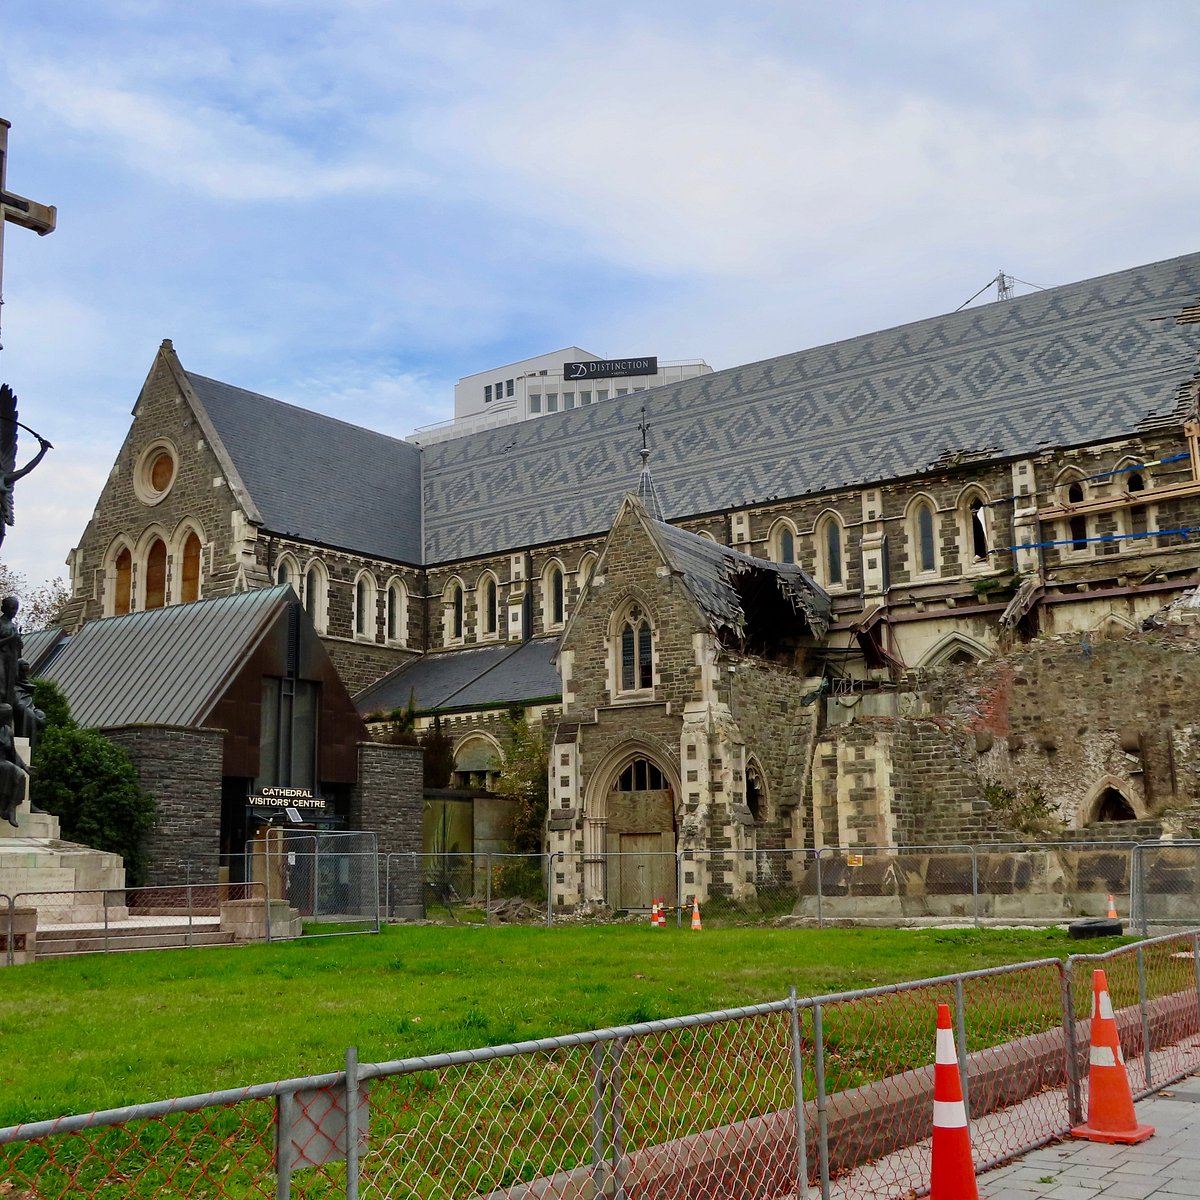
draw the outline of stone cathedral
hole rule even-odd
[[[604,865],[608,851],[684,853],[687,891],[744,898],[756,887],[756,851],[1011,837],[980,795],[983,784],[1037,785],[1069,829],[1114,819],[1149,822],[1200,797],[1200,727],[1191,716],[1200,675],[1185,619],[1200,564],[1200,254],[1193,254],[422,446],[222,383],[185,368],[169,340],[160,345],[96,510],[69,558],[73,590],[63,628],[288,584],[365,718],[410,705],[453,735],[458,780],[483,789],[505,755],[506,717],[517,708],[545,730],[551,763],[547,848],[556,852],[556,903],[672,895],[672,878],[629,880]]]

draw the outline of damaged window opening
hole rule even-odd
[[[1129,508],[1129,532],[1136,534],[1143,534],[1149,531],[1148,516],[1148,508],[1144,505],[1136,505]],[[1126,487],[1129,493],[1143,492],[1146,486],[1144,477],[1137,471],[1128,476]]]
[[[1131,821],[1136,819],[1136,813],[1126,797],[1117,789],[1109,787],[1102,794],[1097,803],[1095,813],[1095,820],[1099,822]]]
[[[1080,514],[1070,518],[1069,525],[1072,551],[1086,550],[1088,533],[1086,516]],[[1068,487],[1068,503],[1073,505],[1083,503],[1085,498],[1081,483],[1075,482]]]
[[[984,504],[978,497],[971,501],[971,524],[973,544],[973,556],[975,562],[987,562],[989,550],[987,531],[985,523]]]

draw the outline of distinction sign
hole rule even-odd
[[[658,361],[656,355],[616,360],[600,360],[576,362],[564,362],[563,377],[565,381],[600,379],[654,375],[658,373]]]
[[[275,809],[283,807],[299,809],[315,809],[324,811],[328,808],[325,798],[313,795],[311,789],[298,787],[290,787],[268,786],[249,796],[248,800],[249,806]]]

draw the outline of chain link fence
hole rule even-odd
[[[1118,914],[1146,934],[1151,928],[1190,927],[1200,922],[1200,841],[1146,843],[1073,841],[1035,844],[824,847],[816,850],[780,849],[627,853],[556,852],[543,856],[488,854],[392,854],[385,857],[381,909],[385,916],[447,920],[552,922],[566,918],[614,919],[645,918],[657,901],[671,923],[686,924],[694,899],[700,903],[705,923],[790,925],[877,922],[881,924],[1056,924],[1108,914],[1110,898]]]
[[[352,1197],[517,1200],[602,1196],[622,1200],[779,1200],[783,1197],[903,1197],[926,1188],[930,1169],[936,1005],[951,1005],[977,1168],[992,1166],[1064,1134],[1086,1111],[1092,969],[1105,966],[1134,1093],[1139,1097],[1200,1067],[1200,932],[1191,930],[1097,955],[1079,955],[807,999],[792,995],[772,1003],[517,1044],[374,1064],[359,1064],[352,1049],[339,1072],[0,1129],[0,1178],[20,1200],[206,1197]]]
[[[283,827],[268,829],[266,836],[249,841],[246,847],[246,876],[264,885],[271,900],[282,900],[298,915],[302,936],[318,936],[329,933],[378,932],[381,921],[381,882],[377,835],[372,832],[295,830]]]
[[[261,884],[190,884],[110,889],[83,889],[22,892],[0,897],[0,956],[7,967],[39,958],[129,950],[195,947],[285,936],[277,911],[273,913]]]

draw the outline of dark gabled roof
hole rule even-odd
[[[552,658],[559,639],[542,637],[518,644],[504,644],[432,653],[403,666],[361,692],[354,700],[362,715],[407,708],[411,696],[418,712],[480,709],[524,702],[556,699],[561,696],[561,682]]]
[[[393,561],[421,563],[421,451],[410,443],[185,371],[186,379],[203,407],[266,526],[272,532]]]
[[[703,537],[659,521],[648,521],[648,527],[661,545],[665,559],[705,614],[714,632],[727,632],[738,637],[745,636],[748,618],[744,598],[747,593],[766,587],[787,603],[807,624],[815,637],[823,636],[832,617],[831,599],[822,587],[797,565],[778,564],[719,545]]]
[[[1017,456],[1043,448],[1102,442],[1182,419],[1200,348],[1200,324],[1178,324],[1171,317],[1200,301],[1200,254],[1194,254],[787,355],[585,407],[433,444],[424,449],[425,558],[432,564],[599,533],[638,474],[638,423],[643,405],[653,429],[653,473],[666,515],[672,519],[923,473],[963,458]]]
[[[135,724],[201,726],[235,672],[284,605],[296,600],[290,586],[281,586],[87,622],[44,673],[65,691],[73,718],[82,726],[103,728]]]
[[[23,634],[22,639],[23,644],[22,657],[28,665],[31,677],[38,677],[45,669],[66,636],[61,628],[53,627],[48,629]]]

